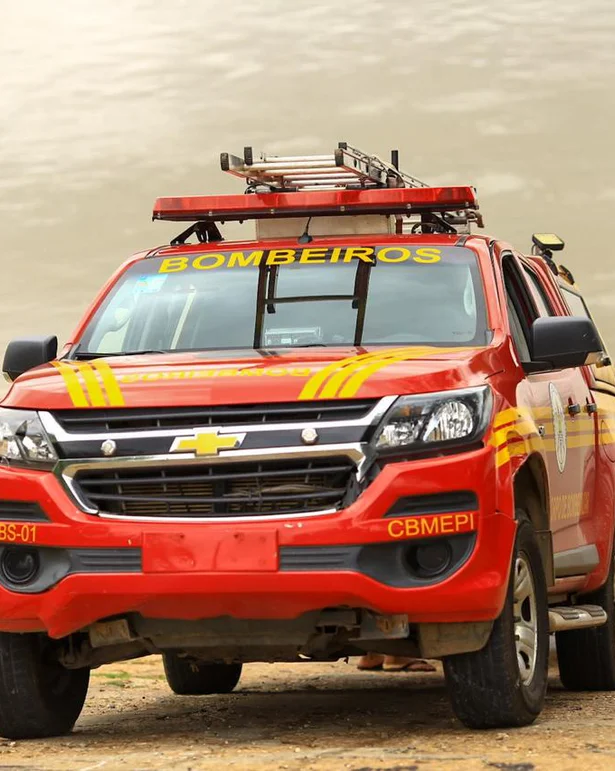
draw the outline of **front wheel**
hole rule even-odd
[[[173,692],[179,695],[194,695],[223,694],[232,692],[238,683],[242,670],[242,663],[229,664],[204,662],[194,658],[179,655],[175,653],[168,652],[163,654],[164,669],[167,681]]]
[[[549,649],[548,605],[545,575],[534,529],[524,512],[517,511],[519,521],[509,584],[504,608],[495,623],[488,643],[482,650],[444,658],[444,669],[453,709],[462,723],[471,728],[513,727],[527,725],[534,721],[542,709],[546,692]]]
[[[51,641],[44,634],[24,634],[0,633],[0,735],[10,739],[32,739],[62,735],[70,732],[81,712],[87,694],[90,672],[88,668],[71,670],[65,668],[54,658]]]

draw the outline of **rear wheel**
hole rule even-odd
[[[0,735],[10,739],[29,739],[62,735],[70,732],[80,714],[87,694],[90,672],[88,668],[68,670],[54,659],[51,641],[43,634],[24,634],[0,633]]]
[[[510,727],[527,725],[533,722],[542,709],[546,692],[549,642],[547,591],[543,565],[533,527],[524,512],[518,510],[517,515],[519,520],[507,597],[501,614],[495,622],[489,641],[482,650],[444,658],[444,668],[453,708],[458,718],[467,726],[473,728]]]
[[[231,693],[238,683],[242,672],[242,663],[226,664],[204,662],[194,658],[179,655],[175,653],[163,653],[164,668],[167,681],[173,692],[179,695],[197,695]]]
[[[615,690],[615,598],[614,583],[615,579],[614,556],[612,558],[607,582],[598,590],[581,598],[584,604],[600,605],[606,612],[608,621],[602,626],[572,631],[560,632],[556,634],[557,655],[561,682],[569,690],[588,690],[592,691]]]

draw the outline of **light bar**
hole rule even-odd
[[[283,217],[370,214],[409,214],[423,211],[430,212],[450,212],[464,210],[479,210],[475,189],[469,186],[452,187],[382,188],[375,189],[314,191],[307,193],[300,192],[210,196],[165,197],[156,199],[153,212],[153,219],[171,221],[232,221]]]

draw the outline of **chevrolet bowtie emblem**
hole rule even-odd
[[[228,449],[233,449],[241,445],[245,437],[245,434],[227,434],[219,435],[218,432],[198,432],[193,436],[181,437],[177,437],[174,441],[169,452],[176,453],[186,453],[191,452],[198,456],[218,455],[221,450]]]

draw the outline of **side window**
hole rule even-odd
[[[528,290],[512,257],[506,257],[503,262],[503,272],[506,295],[507,308],[511,332],[520,360],[526,362],[531,360],[530,349],[530,331],[532,323],[536,317],[536,313],[530,301]]]
[[[516,308],[508,291],[507,292],[507,307],[512,336],[521,361],[530,361],[530,356],[529,346],[524,332],[522,323]]]
[[[590,319],[593,321],[592,317],[582,296],[564,286],[560,285],[560,289],[572,316],[585,317]],[[606,353],[607,350],[603,340],[601,337],[602,348]]]
[[[530,269],[524,266],[524,272],[529,284],[532,298],[540,316],[547,317],[555,315],[543,286],[538,276]]]
[[[570,310],[572,316],[591,318],[591,316],[581,296],[570,290],[564,287],[560,287],[565,300]]]

